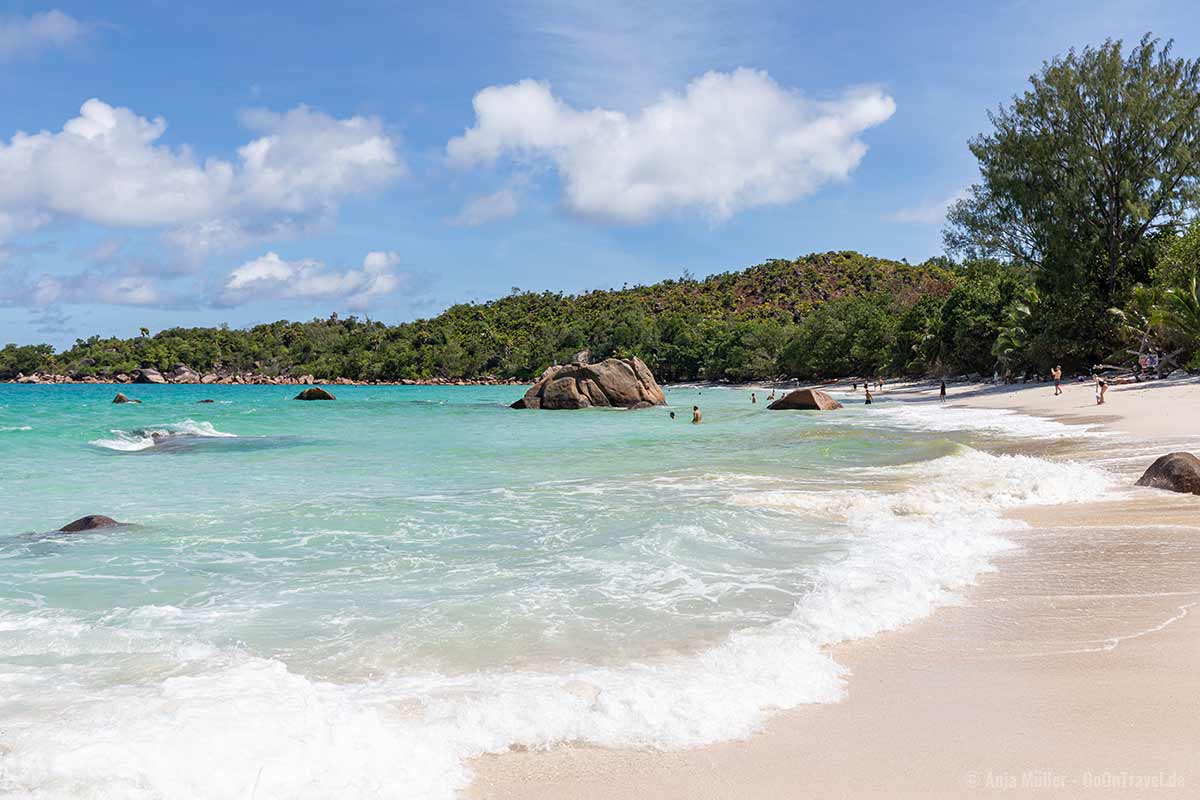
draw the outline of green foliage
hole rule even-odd
[[[1154,286],[1170,289],[1186,290],[1193,279],[1200,275],[1200,219],[1195,219],[1185,230],[1182,235],[1171,239],[1163,246],[1161,256],[1151,275]]]
[[[971,141],[971,151],[978,157],[983,181],[951,209],[945,237],[948,250],[971,256],[999,255],[1037,270],[1039,287],[1047,294],[1085,285],[1107,306],[1114,305],[1133,284],[1148,278],[1156,234],[1170,230],[1200,198],[1200,60],[1172,59],[1170,43],[1162,47],[1148,35],[1125,57],[1119,40],[1054,59],[1030,79],[1030,89],[990,117],[995,130]]]
[[[1197,295],[1197,278],[1193,276],[1187,291],[1173,288],[1166,291],[1161,304],[1156,307],[1155,323],[1190,349],[1196,349],[1200,344],[1200,299]]]
[[[19,374],[30,375],[54,363],[53,348],[49,345],[44,344],[19,346],[14,344],[8,344],[0,350],[0,380],[12,380]]]
[[[996,365],[993,347],[1004,323],[1006,310],[1019,298],[1023,298],[1029,286],[1027,273],[1019,268],[994,261],[979,261],[967,267],[965,278],[950,293],[942,309],[940,329],[940,350],[949,370],[971,373],[990,374]]]
[[[390,326],[356,317],[319,319],[304,323],[281,321],[238,330],[221,327],[164,330],[125,339],[93,337],[79,341],[55,360],[56,368],[77,376],[111,376],[144,366],[166,369],[182,362],[201,372],[217,370],[367,380],[496,377],[527,379],[587,348],[596,360],[611,356],[641,356],[661,380],[727,379],[736,381],[777,377],[785,373],[821,378],[899,370],[918,373],[936,364],[922,348],[930,332],[942,330],[942,302],[972,273],[942,258],[917,266],[843,251],[767,263],[697,281],[689,276],[652,285],[589,292],[578,296],[518,291],[489,303],[454,305],[435,318]],[[52,349],[23,352],[20,368],[27,373],[47,369]]]

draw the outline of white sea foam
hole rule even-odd
[[[954,599],[954,592],[989,568],[989,557],[1012,545],[1003,536],[1016,525],[1000,515],[1015,506],[1093,500],[1112,489],[1113,479],[1096,468],[1019,456],[995,456],[967,450],[921,465],[898,467],[894,491],[782,492],[776,484],[732,487],[728,503],[775,516],[786,531],[789,513],[851,525],[854,546],[817,568],[816,582],[789,617],[767,627],[740,630],[710,649],[618,666],[565,665],[556,670],[490,671],[459,675],[395,673],[359,683],[337,684],[300,675],[279,661],[250,655],[236,648],[197,649],[166,678],[148,677],[133,683],[118,674],[103,693],[66,679],[47,693],[55,673],[39,667],[19,667],[3,678],[11,697],[41,698],[32,709],[0,701],[10,745],[0,776],[0,789],[31,798],[63,797],[450,798],[469,781],[464,759],[479,753],[573,741],[609,746],[690,746],[748,735],[771,711],[807,703],[836,701],[842,694],[843,669],[823,650],[824,646],[903,625]],[[178,609],[154,606],[129,613],[141,621],[170,620]],[[174,635],[148,624],[134,637]]]
[[[967,408],[922,402],[918,403],[895,401],[874,404],[867,419],[855,419],[856,423],[869,425],[877,423],[883,426],[932,431],[983,431],[1025,438],[1058,438],[1097,435],[1092,425],[1070,425],[1050,419],[1028,415],[1006,409]]]
[[[209,422],[187,419],[180,422],[129,431],[115,429],[110,431],[114,437],[96,439],[89,442],[91,445],[118,451],[133,452],[148,449],[171,439],[179,437],[222,438],[235,438],[236,434],[219,431]]]
[[[26,425],[24,426],[0,426],[0,432],[7,432],[28,431],[33,430],[31,426]]]

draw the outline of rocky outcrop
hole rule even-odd
[[[816,389],[798,389],[788,393],[768,406],[768,410],[830,410],[842,408],[842,404],[834,399],[829,395]]]
[[[113,404],[136,403],[140,403],[141,401],[136,399],[132,399],[125,395],[124,393],[118,392],[112,401]]]
[[[642,408],[665,404],[665,396],[648,368],[639,358],[625,359],[609,358],[599,363],[589,364],[577,362],[548,368],[522,398],[512,404],[511,408],[552,410],[602,407]]]
[[[166,376],[172,383],[193,384],[201,382],[201,376],[189,367],[181,363],[173,366]]]
[[[159,371],[151,368],[143,368],[134,371],[132,379],[132,383],[145,384],[166,384],[167,380],[162,375]]]
[[[61,527],[58,531],[69,533],[74,533],[121,525],[122,524],[109,517],[101,515],[89,515],[78,519]]]
[[[336,400],[335,396],[326,390],[320,387],[311,387],[300,392],[294,399],[299,400],[311,401],[316,400]]]
[[[1174,452],[1158,458],[1145,472],[1135,485],[1169,490],[1176,492],[1200,495],[1200,459],[1188,452]]]

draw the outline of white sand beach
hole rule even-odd
[[[901,630],[835,647],[833,654],[850,672],[843,701],[780,712],[750,739],[683,751],[609,750],[574,745],[476,758],[473,798],[688,798],[743,798],[1196,797],[1200,792],[1200,533],[1200,497],[1132,487],[1117,500],[1037,509],[1015,515],[1013,539],[1019,546],[996,559],[996,571],[984,574],[955,604]],[[1130,486],[1158,454],[1200,445],[1200,381],[1183,379],[1113,387],[1098,408],[1090,384],[1068,384],[1059,398],[1049,383],[1003,387],[951,384],[949,405],[1004,409],[1097,427],[1111,433],[1078,444],[1036,443],[1030,449],[1045,457],[1098,462]],[[936,385],[884,387],[883,396],[937,404]]]

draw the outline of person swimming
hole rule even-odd
[[[677,417],[674,411],[670,411],[669,413],[669,417],[672,421],[673,420]]]
[[[702,415],[698,407],[699,406],[693,406],[692,424],[700,424],[702,420]]]
[[[752,405],[757,403],[756,395],[753,391],[751,397],[751,401]]]

